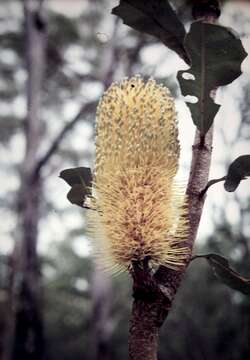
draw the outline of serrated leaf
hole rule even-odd
[[[77,205],[81,207],[84,207],[84,203],[86,196],[88,193],[85,186],[84,186],[80,184],[75,184],[75,186],[74,184],[69,192],[68,191],[67,197],[69,201],[73,204]]]
[[[246,58],[247,54],[243,47],[240,39],[228,28],[213,24],[197,21],[192,24],[190,30],[185,39],[184,45],[191,60],[191,67],[187,70],[178,72],[178,78],[183,96],[191,95],[198,99],[198,103],[188,103],[192,116],[193,122],[204,136],[209,129],[221,105],[215,104],[211,97],[211,91],[217,87],[229,84],[241,75],[241,67],[242,61]],[[183,73],[188,73],[192,75],[192,79],[187,79],[183,78]]]
[[[205,255],[199,255],[194,258],[205,258],[208,262],[212,269],[216,277],[223,283],[234,289],[239,291],[247,295],[250,295],[250,279],[248,279],[243,277],[237,272],[231,268],[227,259],[217,254],[209,254]]]
[[[249,176],[250,176],[250,155],[244,155],[239,157],[235,160],[233,162],[230,166],[228,170],[228,173],[225,180],[224,187],[226,191],[231,192],[235,191],[242,180]]]
[[[78,167],[76,168],[72,168],[64,170],[60,173],[59,177],[66,181],[70,186],[72,186],[76,184],[81,184],[86,186],[87,187],[91,187],[92,179],[91,169],[90,168],[82,167]]]
[[[120,17],[125,24],[136,30],[156,37],[165,45],[175,52],[189,64],[190,62],[183,44],[185,35],[185,29],[167,0],[120,0],[120,4],[112,10],[112,13]]]
[[[71,188],[67,195],[68,200],[73,204],[75,204],[81,207],[84,207],[84,203],[86,196],[91,194],[92,176],[91,170],[90,168],[82,167],[78,167],[76,168],[72,168],[64,170],[60,173],[59,177],[66,181],[69,186],[70,184]]]

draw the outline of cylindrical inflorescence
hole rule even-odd
[[[92,197],[91,202],[93,210],[89,215],[89,227],[95,240],[95,249],[98,256],[105,266],[115,271],[128,268],[133,261],[140,261],[147,257],[154,265],[164,265],[171,268],[176,268],[183,265],[188,255],[188,250],[185,245],[185,240],[187,229],[185,204],[182,186],[177,183],[175,176],[178,168],[179,152],[178,132],[174,102],[168,89],[152,80],[144,82],[140,76],[136,76],[118,83],[113,83],[103,96],[98,106],[96,124],[96,155]]]

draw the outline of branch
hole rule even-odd
[[[213,132],[213,128],[212,126],[206,135],[204,146],[200,149],[200,135],[198,129],[196,132],[195,139],[193,147],[193,151],[191,169],[190,173],[189,180],[186,192],[188,199],[188,203],[189,225],[190,229],[188,239],[188,244],[191,250],[195,241],[200,221],[204,204],[205,199],[199,196],[203,188],[204,189],[208,181],[211,158],[212,152]]]
[[[71,131],[73,128],[82,117],[85,113],[95,112],[94,111],[96,107],[97,103],[96,101],[93,101],[82,106],[82,107],[76,116],[68,123],[65,126],[57,136],[54,140],[51,145],[47,151],[38,162],[33,175],[37,176],[40,172],[42,168],[50,159],[56,152],[58,149],[62,141],[65,137],[69,131]]]
[[[219,182],[224,181],[226,180],[226,176],[223,177],[218,179],[214,179],[209,181],[206,186],[200,193],[200,198],[202,198],[206,193],[209,188],[210,187],[215,184]]]

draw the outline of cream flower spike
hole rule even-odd
[[[178,139],[178,134],[176,114],[173,100],[168,89],[152,80],[144,82],[140,76],[135,76],[118,83],[113,83],[103,96],[98,107],[96,121],[96,155],[94,176],[92,206],[95,211],[90,211],[89,218],[89,228],[96,241],[95,246],[97,255],[105,266],[115,271],[129,269],[132,261],[140,261],[147,257],[153,265],[163,265],[174,269],[183,266],[188,255],[188,250],[185,245],[185,240],[187,232],[186,214],[183,187],[179,185],[174,178],[177,172],[180,149]]]

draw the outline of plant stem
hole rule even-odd
[[[129,360],[156,360],[157,358],[158,340],[160,328],[168,314],[169,309],[171,304],[167,297],[162,292],[154,278],[150,273],[150,270],[148,264],[148,259],[145,259],[142,263],[136,262],[133,264],[133,268],[131,272],[133,279],[133,295],[134,299],[129,327]]]
[[[130,360],[157,360],[157,354],[159,331],[164,319],[167,314],[163,315],[162,323],[159,322],[159,309],[162,309],[158,305],[158,303],[152,302],[147,302],[143,300],[135,300],[133,304],[129,332],[129,356]]]
[[[132,273],[133,279],[134,299],[130,321],[129,338],[129,360],[157,360],[158,337],[160,328],[166,319],[177,291],[179,287],[191,257],[193,245],[196,238],[204,204],[205,198],[200,196],[201,191],[205,188],[208,182],[212,151],[213,133],[213,127],[211,127],[205,137],[201,138],[200,131],[196,131],[194,143],[192,151],[192,161],[188,184],[186,192],[188,203],[188,210],[189,232],[186,243],[190,250],[190,257],[187,261],[185,267],[178,271],[171,270],[161,265],[156,273],[152,276],[148,268],[144,263],[142,267],[134,267]],[[211,1],[213,6],[209,6],[209,0],[203,0],[195,5],[192,12],[199,17],[202,13],[202,19],[213,22],[217,19],[220,13],[219,9],[219,5],[215,0]],[[205,7],[200,6],[202,1]],[[206,7],[208,12],[206,17]],[[215,90],[212,95],[215,96]],[[213,8],[217,3],[217,7]]]
[[[219,182],[225,181],[226,180],[226,176],[223,177],[218,179],[214,179],[209,181],[206,186],[200,193],[200,194],[201,199],[206,193],[209,188],[213,185]]]

